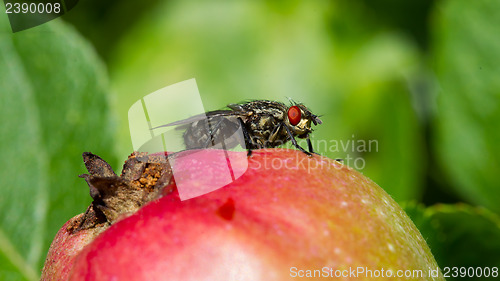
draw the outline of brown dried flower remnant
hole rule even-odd
[[[85,152],[83,155],[84,162],[89,174],[84,174],[79,176],[85,179],[90,189],[90,196],[94,199],[81,219],[70,226],[68,230],[72,232],[84,229],[100,227],[106,228],[118,219],[129,214],[136,212],[140,207],[149,202],[156,199],[166,192],[165,187],[169,187],[172,179],[172,172],[169,164],[163,156],[136,152],[132,153],[125,162],[121,175],[117,176],[114,172],[109,164],[100,157],[89,152]]]

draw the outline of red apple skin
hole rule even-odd
[[[76,232],[73,234],[69,230],[70,226],[78,222],[84,214],[79,214],[71,219],[63,225],[56,235],[53,241],[45,262],[44,268],[42,272],[41,281],[58,280],[67,280],[67,279],[76,257],[87,244],[89,244],[98,233],[99,229],[89,229]]]
[[[310,157],[300,151],[279,149],[255,150],[249,159],[248,168],[245,174],[230,184],[208,194],[184,201],[180,200],[177,192],[171,193],[142,207],[137,213],[117,222],[98,236],[77,255],[68,280],[211,280],[293,280],[310,270],[320,270],[322,274],[331,273],[322,271],[325,267],[333,269],[329,278],[338,270],[356,270],[359,266],[373,271],[390,270],[395,274],[397,270],[422,270],[424,275],[420,280],[444,280],[441,274],[435,279],[428,276],[429,268],[436,269],[437,265],[424,239],[406,214],[386,192],[362,174],[333,160],[316,155]],[[187,169],[195,174],[195,178],[213,177],[224,172],[216,166],[208,172],[194,163],[185,163]],[[350,275],[342,280],[383,280],[384,278],[361,274],[357,276]],[[214,151],[207,150],[200,152],[208,159],[214,156]],[[65,260],[59,270],[67,272],[69,260]],[[307,280],[325,280],[325,276],[317,275]],[[393,280],[409,280],[404,277]],[[68,247],[67,243],[58,246]]]

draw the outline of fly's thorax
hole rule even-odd
[[[280,121],[276,119],[273,115],[269,114],[254,114],[247,120],[246,125],[248,129],[248,133],[252,136],[258,138],[267,139],[270,135],[273,129],[278,125]]]
[[[267,118],[271,117],[275,119],[276,120],[282,120],[285,118],[286,110],[285,112],[282,108],[274,107],[254,107],[250,109],[251,111],[251,115],[255,117],[256,118]]]

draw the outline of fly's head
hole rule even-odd
[[[300,138],[305,138],[308,134],[312,132],[312,124],[317,125],[322,123],[318,116],[313,114],[307,107],[301,104],[296,104],[289,107],[287,113],[287,117],[285,121],[286,124],[294,135]]]

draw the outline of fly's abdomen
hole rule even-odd
[[[223,116],[213,116],[203,120],[201,120],[193,123],[188,127],[183,136],[186,147],[186,149],[196,149],[211,148],[230,149],[235,147],[239,144],[244,147],[245,143],[239,121],[236,117]]]

